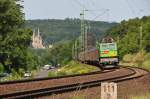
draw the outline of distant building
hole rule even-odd
[[[33,32],[32,39],[32,47],[38,49],[45,49],[45,46],[44,48],[42,37],[40,36],[40,32],[38,28],[38,32],[37,34],[34,30]]]
[[[53,45],[51,43],[48,48],[53,48]]]

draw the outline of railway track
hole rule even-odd
[[[100,82],[119,82],[128,80],[133,79],[144,76],[144,75],[148,74],[148,71],[142,69],[136,68],[126,67],[125,67],[118,69],[105,72],[98,73],[98,72],[93,73],[89,74],[72,76],[55,78],[52,79],[52,78],[44,80],[43,79],[41,80],[35,81],[37,80],[31,81],[22,82],[16,83],[4,83],[1,85],[0,86],[0,98],[31,98],[48,95],[53,94],[55,94],[69,91],[81,89],[89,87],[98,86],[102,83]],[[22,87],[25,86],[25,88]]]

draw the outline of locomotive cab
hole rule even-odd
[[[102,68],[112,68],[119,67],[117,66],[119,62],[118,55],[117,45],[112,38],[104,38],[100,44],[99,42],[99,49],[98,47],[99,55],[99,63]]]

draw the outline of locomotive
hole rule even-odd
[[[95,64],[99,65],[102,69],[113,68],[117,68],[118,66],[119,60],[118,55],[118,51],[116,42],[114,42],[114,40],[110,37],[105,37],[107,38],[103,38],[101,42],[96,44],[96,47],[92,49],[84,51],[85,52],[80,52],[79,57],[79,61],[89,64]]]

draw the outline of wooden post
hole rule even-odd
[[[101,84],[101,99],[117,99],[117,84],[112,82],[110,83],[105,82]]]

